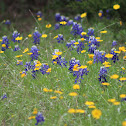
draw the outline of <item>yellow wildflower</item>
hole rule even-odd
[[[41,34],[43,35],[40,37],[45,38],[47,37],[47,34]]]
[[[94,54],[88,54],[89,58],[92,58],[93,60]]]
[[[123,77],[118,80],[122,81],[126,81],[126,77]]]
[[[122,126],[126,126],[126,121],[123,121],[122,124]]]
[[[85,53],[86,51],[87,50],[82,50],[81,53]]]
[[[88,106],[88,108],[95,108],[97,107],[93,105],[89,105],[91,106]]]
[[[28,37],[31,38],[32,36],[32,34],[29,34]]]
[[[59,51],[54,54],[60,55],[63,53]]]
[[[91,64],[89,65],[93,64],[93,60],[89,60],[91,61],[87,61],[87,64]]]
[[[76,85],[73,85],[73,89],[80,89],[80,86],[78,84],[74,84]]]
[[[80,109],[76,109],[75,112],[76,113],[85,113],[85,110]]]
[[[116,79],[120,76],[116,74],[115,74],[109,77],[112,79]]]
[[[111,84],[104,82],[106,83],[102,83],[102,85],[110,86],[109,85]]]
[[[73,43],[76,45],[77,45],[80,43],[78,42]]]
[[[105,57],[108,58],[112,58],[113,56],[113,54],[106,54]]]
[[[68,110],[68,113],[73,114],[71,113],[76,113],[75,109],[72,108]]]
[[[85,104],[86,105],[90,106],[94,106],[94,102],[88,101],[86,101]]]
[[[37,108],[34,108],[33,113],[33,114],[37,114],[38,112]]]
[[[46,28],[50,28],[52,25],[51,24],[47,24],[46,27]]]
[[[50,73],[51,72],[51,68],[48,68],[46,72]]]
[[[87,34],[86,32],[82,32],[81,35],[83,36]]]
[[[18,40],[16,41],[21,40],[23,39],[23,38],[18,36],[15,40]]]
[[[0,53],[4,53],[4,51],[0,51]]]
[[[31,116],[27,119],[32,120],[30,119],[35,119],[35,116]]]
[[[55,90],[54,93],[62,94],[64,93],[58,90]]]
[[[38,18],[38,21],[41,21],[42,19],[43,18]]]
[[[71,96],[75,96],[79,95],[75,92],[72,92],[68,94]]]
[[[108,99],[108,102],[112,102],[112,103],[116,101],[116,99]]]
[[[17,58],[24,56],[22,55],[16,55],[18,56],[14,56]]]
[[[23,53],[24,53],[30,50],[27,48],[25,49],[24,49]]]
[[[58,35],[53,38],[53,39],[58,38]]]
[[[6,44],[2,44],[2,47],[6,47]]]
[[[61,21],[60,24],[65,25],[68,23],[65,21]]]
[[[87,16],[87,12],[83,13],[82,13],[80,17],[83,18],[85,18]]]
[[[119,4],[115,4],[114,6],[113,4],[113,9],[117,10],[118,8],[119,10],[120,6]]]
[[[100,33],[107,33],[107,31],[103,30],[105,31],[101,31]]]
[[[114,102],[113,101],[113,105],[120,105],[120,102],[116,102],[118,101]]]
[[[56,99],[57,97],[58,96],[54,96],[50,97],[50,99]]]
[[[120,98],[125,98],[126,96],[126,94],[120,94]]]
[[[95,110],[92,110],[92,114],[93,118],[98,119],[99,119],[102,114],[101,110],[97,109],[93,109]]]

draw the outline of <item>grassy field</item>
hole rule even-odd
[[[19,36],[24,38],[20,42],[20,43],[12,41],[12,34],[16,28],[13,29],[12,25],[9,27],[3,26],[3,34],[8,37],[11,48],[5,50],[4,53],[0,52],[0,97],[1,95],[0,104],[0,126],[30,126],[35,125],[37,119],[31,119],[31,116],[37,116],[32,113],[36,113],[41,112],[45,120],[42,124],[44,126],[111,126],[121,126],[123,121],[125,121],[126,117],[126,102],[121,99],[126,97],[126,81],[120,81],[120,78],[126,77],[126,67],[125,63],[126,61],[122,59],[126,55],[125,52],[126,49],[120,49],[119,56],[119,60],[114,63],[111,58],[106,61],[112,65],[108,67],[110,68],[105,67],[107,70],[106,78],[109,85],[107,86],[103,85],[99,80],[98,81],[100,68],[104,65],[101,62],[89,64],[87,62],[94,59],[89,58],[89,52],[88,52],[90,41],[86,40],[82,42],[84,45],[84,49],[82,49],[87,51],[83,53],[77,53],[77,49],[74,45],[73,51],[65,45],[72,40],[78,41],[80,39],[80,35],[74,36],[70,33],[72,26],[60,26],[60,29],[54,31],[54,23],[51,28],[46,28],[46,26],[49,22],[43,20],[41,21],[37,21],[34,28],[38,30],[42,34],[47,34],[47,37],[45,38],[40,37],[40,44],[36,45],[39,50],[38,62],[40,61],[40,68],[35,71],[37,77],[33,78],[32,74],[32,69],[26,71],[26,75],[21,72],[26,70],[24,66],[29,61],[33,66],[35,59],[31,62],[31,57],[26,53],[30,53],[31,49],[34,44],[33,41],[33,37],[28,37],[29,33],[33,36],[34,30],[26,34],[22,33]],[[101,42],[99,47],[96,49],[101,51],[101,50],[106,52],[106,54],[111,53],[112,45],[113,40],[115,40],[115,35],[109,27],[120,27],[119,21],[109,21],[106,25],[103,21],[98,21],[95,23],[90,24],[85,17],[81,23],[84,31],[84,32],[88,33],[88,28],[93,27],[95,37],[100,37]],[[73,56],[75,59],[80,61],[81,66],[77,66],[77,72],[83,64],[89,71],[87,75],[83,75],[83,79],[81,82],[77,81],[77,87],[80,87],[80,89],[76,89],[74,88],[76,76],[73,76],[74,69],[71,73],[68,67],[70,67],[69,62]],[[56,48],[63,54],[60,56],[65,58],[67,67],[52,63],[52,54]],[[47,63],[51,69],[51,73],[50,71],[43,75],[39,70],[43,65],[43,63]],[[59,34],[62,34],[64,39],[63,43],[58,43],[57,38],[53,38]],[[125,46],[125,41],[122,45],[118,40],[115,47],[118,52],[119,48]],[[16,51],[13,51],[15,45],[19,44],[20,50]],[[117,74],[119,77],[116,79],[112,79],[112,74]],[[23,65],[17,65],[17,60],[22,60]],[[107,31],[107,33],[99,33],[102,31]],[[96,110],[97,112],[93,114],[92,110]],[[28,47],[28,51],[22,52]],[[22,55],[22,57],[17,58],[18,55]],[[7,98],[2,98],[6,94]],[[72,95],[76,96],[70,96],[70,92]],[[41,123],[37,124],[41,126]],[[33,110],[36,108],[38,110]],[[2,42],[2,35],[1,40]]]

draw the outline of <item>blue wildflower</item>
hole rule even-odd
[[[6,25],[10,25],[11,24],[10,20],[6,20],[5,23]]]
[[[111,60],[113,60],[113,64],[114,63],[119,60],[118,56],[119,54],[115,52],[117,50],[114,48],[112,49],[111,50],[111,54],[113,54],[113,56]]]
[[[16,51],[20,50],[19,45],[15,45],[14,51]]]
[[[2,39],[2,43],[0,44],[5,44],[6,46],[7,47],[2,47],[2,51],[6,51],[4,50],[8,49],[9,45],[10,44],[8,39],[7,36],[3,36]]]
[[[105,56],[106,52],[105,54],[105,51],[94,50],[94,55],[93,60],[94,58],[94,63],[98,62],[96,63],[101,62],[102,63],[106,61],[107,59]]]
[[[17,65],[23,65],[23,64],[22,60],[17,60]]]
[[[41,35],[37,30],[33,33],[33,37],[34,41],[33,43],[38,44],[40,44],[40,39]]]
[[[43,123],[45,120],[42,114],[43,113],[38,112],[36,116],[36,121],[37,121],[35,125],[38,125],[38,123]]]
[[[7,98],[7,95],[5,94],[0,98],[4,99]]]
[[[43,12],[39,11],[36,13],[37,17],[42,17],[42,13]]]
[[[68,27],[70,25],[73,25],[73,20],[69,20],[67,23]]]
[[[55,26],[55,30],[59,29],[60,28],[60,24],[56,23]]]
[[[79,14],[75,16],[74,19],[78,21],[81,19],[80,14]]]
[[[108,81],[106,80],[107,74],[107,68],[105,67],[100,67],[99,76],[99,78],[98,78],[101,83],[106,82]]]
[[[90,36],[94,36],[94,29],[93,28],[89,28],[88,31],[87,35],[88,34]]]
[[[43,75],[46,74],[49,67],[49,65],[48,65],[44,63],[43,62],[41,69],[40,67],[40,71]],[[48,72],[48,74],[49,74],[49,73]]]
[[[112,43],[112,47],[117,45],[117,41],[114,40]]]
[[[33,61],[34,59],[37,60],[39,55],[41,55],[37,52],[39,51],[37,47],[34,45],[33,45],[30,52],[33,53],[29,56],[33,59],[30,61]]]
[[[72,46],[76,46],[73,44],[77,41],[74,40],[71,40],[71,42],[69,42],[65,45],[69,48],[71,48],[71,50],[73,50]]]
[[[90,44],[87,46],[91,46],[93,44],[97,46],[95,47],[99,47],[100,46],[100,42],[93,36],[89,36],[89,40],[88,44]]]
[[[78,55],[84,48],[84,43],[79,40],[78,39],[78,44],[76,46]]]
[[[15,42],[21,42],[18,40],[15,39],[21,34],[16,31],[14,31],[12,35],[12,41]]]
[[[26,65],[24,65],[25,69],[25,71],[29,71],[32,67],[31,62],[26,62]]]
[[[59,43],[63,43],[64,39],[63,40],[63,35],[62,34],[58,34],[57,41]]]
[[[61,17],[60,13],[56,13],[55,15],[55,19],[58,23],[59,22],[61,21]]]
[[[89,46],[88,52],[93,53],[94,53],[94,52],[97,48],[96,49],[96,45],[92,44],[93,45]]]

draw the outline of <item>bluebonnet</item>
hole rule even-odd
[[[73,70],[74,65],[78,64],[79,67],[80,65],[80,61],[75,59],[73,56],[69,62],[69,69],[71,73]]]
[[[79,24],[76,23],[78,22],[73,22],[73,24],[71,32],[76,38],[76,36],[81,34],[82,31],[83,33],[83,29],[81,25]]]
[[[23,65],[23,64],[22,60],[17,60],[17,65]]]
[[[94,58],[93,56],[94,62],[94,63],[98,62],[96,63],[101,62],[102,63],[106,61],[107,59],[105,56],[106,53],[103,51],[95,50],[94,53]]]
[[[29,71],[32,67],[31,62],[26,62],[25,66],[24,64],[25,70],[25,71]]]
[[[63,43],[64,39],[63,40],[63,35],[62,34],[58,34],[57,41],[59,43]]]
[[[41,69],[40,67],[40,71],[43,75],[47,73],[46,71],[47,71],[49,67],[50,66],[46,64],[44,63],[43,62]],[[48,74],[49,74],[49,73],[48,72]]]
[[[92,28],[88,28],[88,33],[86,33],[90,36],[94,36],[94,29]]]
[[[66,17],[62,15],[60,19],[60,21],[67,21],[69,19],[67,18]]]
[[[77,41],[74,40],[71,40],[71,42],[69,42],[65,45],[69,48],[71,48],[71,50],[73,50],[72,46],[76,46],[73,44]]]
[[[99,47],[100,46],[100,42],[93,36],[89,36],[89,40],[88,44],[90,44],[87,46],[91,46],[93,44],[97,46],[95,47]]]
[[[7,98],[7,95],[5,94],[0,98],[4,99]]]
[[[35,125],[38,125],[38,123],[43,123],[45,120],[42,114],[43,113],[38,112],[36,116],[36,121],[37,121]]]
[[[79,40],[78,41],[79,44],[76,45],[78,55],[84,48],[84,43]]]
[[[81,19],[80,14],[79,14],[75,16],[74,19],[78,21]]]
[[[107,19],[110,19],[110,13],[109,15],[110,10],[108,9],[107,8],[106,13]]]
[[[14,31],[12,35],[12,41],[15,42],[21,42],[18,40],[15,39],[21,34],[17,32],[19,31]]]
[[[85,79],[83,77],[84,74],[87,75],[89,71],[88,70],[87,68],[82,69],[84,68],[80,68],[79,71],[75,71],[73,72],[73,76],[76,76],[75,83],[78,83],[76,82],[81,83],[81,79]]]
[[[6,46],[7,47],[2,47],[2,51],[6,51],[4,50],[8,49],[9,45],[10,44],[8,39],[7,36],[3,36],[2,39],[2,43],[0,44],[5,44]]]
[[[10,25],[11,24],[10,20],[6,20],[5,23],[5,24]]]
[[[94,53],[94,50],[98,49],[95,47],[97,46],[93,44],[89,46],[88,52],[93,53]]]
[[[114,63],[119,60],[118,55],[118,53],[113,52],[117,50],[114,48],[112,49],[111,50],[111,54],[113,54],[113,56],[111,60],[113,60],[113,64]]]
[[[56,13],[55,15],[55,19],[57,22],[61,21],[61,17],[60,13]]]
[[[55,26],[55,30],[59,29],[60,28],[60,24],[56,23]]]
[[[126,97],[124,99],[123,97],[121,101],[126,101]]]
[[[43,12],[39,11],[35,14],[39,17],[42,17],[42,13]]]
[[[15,45],[14,51],[16,51],[20,50],[19,45]]]
[[[100,67],[99,76],[99,78],[98,78],[101,83],[106,82],[108,81],[106,80],[107,74],[107,68],[105,67]]]
[[[32,43],[36,44],[40,44],[40,39],[41,35],[37,30],[33,33],[33,36],[34,42]]]
[[[114,40],[112,43],[112,47],[117,45],[117,41]]]
[[[33,59],[30,61],[33,61],[34,59],[37,60],[39,55],[41,55],[37,52],[39,51],[37,47],[34,45],[33,45],[30,52],[33,53],[29,56]]]
[[[55,56],[57,57],[51,59],[53,60],[52,63],[55,64],[55,63],[61,66],[62,68],[63,66],[67,67],[66,62],[67,64],[67,62],[64,57],[61,57],[60,53],[58,56],[57,52],[59,52],[59,49],[55,49],[54,52],[55,53],[51,53]]]
[[[73,24],[73,20],[69,20],[67,23],[68,26]]]

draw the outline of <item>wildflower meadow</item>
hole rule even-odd
[[[88,19],[88,11],[84,11],[82,14],[66,16],[58,12],[54,14],[50,20],[45,19],[46,15],[41,11],[34,13],[30,10],[31,19],[35,21],[33,29],[28,32],[19,32],[11,20],[7,20],[1,21],[0,25],[8,30],[5,31],[1,31],[0,40],[0,115],[0,126],[32,126],[36,125],[51,126],[126,126],[126,38],[124,35],[123,42],[116,40],[118,33],[114,35],[112,28],[120,29],[124,26],[124,22],[119,19],[110,19],[109,10],[99,10],[95,19],[95,21],[90,22]],[[111,10],[114,14],[122,7],[117,3],[111,5]],[[76,2],[81,2],[81,0],[76,0]]]

